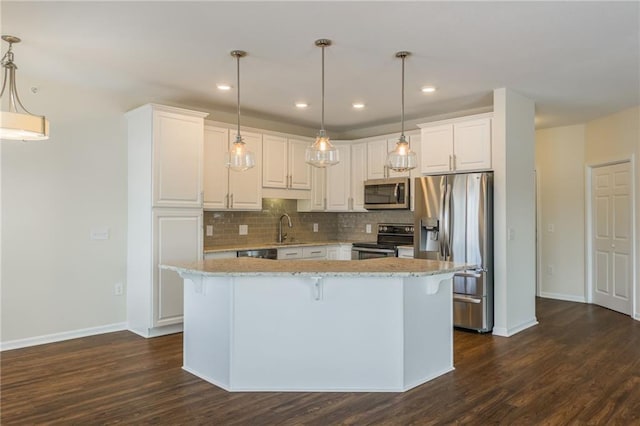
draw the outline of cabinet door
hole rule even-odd
[[[153,207],[202,207],[202,166],[203,134],[204,122],[202,118],[187,116],[175,113],[163,111],[153,111]]]
[[[229,171],[229,189],[230,199],[229,204],[231,209],[240,210],[262,210],[262,162],[259,160],[263,158],[262,143],[262,135],[256,133],[242,132],[242,136],[248,148],[255,153],[256,161],[256,166],[245,171]],[[232,130],[231,139],[235,140],[235,132]]]
[[[367,143],[367,179],[381,179],[387,177],[386,159],[388,151],[387,150],[387,142],[386,138],[381,140],[371,141]]]
[[[287,138],[270,135],[263,135],[263,153],[262,157],[263,161],[262,186],[270,188],[288,188],[288,154],[287,145]]]
[[[442,172],[448,172],[452,170],[453,154],[453,124],[446,124],[421,129],[421,144],[420,169],[423,174],[428,174]]]
[[[454,124],[454,148],[453,169],[459,171],[466,170],[491,169],[491,118],[485,118],[458,123]]]
[[[301,259],[303,252],[301,247],[290,247],[286,248],[281,248],[277,249],[277,259],[282,260]]]
[[[367,143],[358,143],[351,146],[351,174],[350,178],[351,186],[351,193],[352,201],[351,210],[356,211],[366,211],[364,208],[364,182],[367,178]]]
[[[221,128],[210,126],[205,126],[204,133],[204,168],[203,172],[204,178],[204,209],[227,209],[228,184],[229,170],[224,163],[224,154],[229,148],[229,130],[225,128]]]
[[[199,209],[154,209],[153,217],[154,237],[154,266],[152,298],[153,322],[154,327],[181,323],[183,318],[183,280],[176,272],[158,268],[162,264],[171,264],[202,261],[203,246],[202,213]]]
[[[310,211],[324,211],[326,207],[326,169],[322,168],[312,167],[312,179],[311,202]]]
[[[289,139],[288,142],[288,161],[289,183],[289,188],[294,189],[303,189],[307,190],[311,189],[311,166],[305,162],[305,152],[307,147],[310,143],[303,140]]]
[[[333,143],[339,152],[340,163],[328,168],[326,172],[326,180],[327,184],[326,191],[327,204],[326,211],[348,211],[350,207],[351,196],[350,191],[350,176],[351,152],[349,144],[341,144]]]

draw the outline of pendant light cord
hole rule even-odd
[[[405,56],[402,56],[402,66],[401,99],[401,139],[403,140],[405,139],[404,130],[404,98],[405,92],[404,88],[405,84]]]
[[[321,102],[321,131],[324,136],[325,131],[324,128],[324,120],[325,112],[324,105],[325,83],[325,45],[322,45],[322,69]]]
[[[236,55],[237,67],[237,134],[236,141],[241,141],[242,139],[240,133],[240,55]]]

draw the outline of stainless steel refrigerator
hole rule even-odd
[[[415,222],[414,251],[417,258],[452,261],[477,265],[477,267],[454,275],[453,282],[453,316],[454,326],[481,332],[488,332],[492,330],[494,321],[493,312],[493,172],[429,176],[416,178],[415,185]]]

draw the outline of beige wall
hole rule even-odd
[[[640,320],[640,280],[638,268],[640,264],[640,172],[637,162],[640,157],[640,107],[635,107],[580,125],[547,129],[536,132],[536,163],[539,187],[539,215],[540,288],[540,296],[569,300],[582,301],[590,299],[586,285],[588,274],[585,258],[588,240],[586,203],[586,173],[587,167],[630,159],[635,169],[635,267],[634,288],[635,294],[634,317]],[[548,265],[553,265],[553,275],[549,274]],[[554,232],[549,232],[549,224],[554,224]]]
[[[123,327],[126,320],[125,296],[114,296],[114,284],[125,282],[127,173],[126,168],[126,126],[120,101],[106,92],[86,91],[76,86],[65,86],[43,83],[41,91],[35,96],[28,89],[28,80],[23,77],[23,101],[33,112],[46,113],[51,123],[51,136],[48,141],[36,142],[2,141],[2,248],[1,337],[3,342],[99,327]],[[108,240],[90,240],[91,228],[108,227],[111,233]]]
[[[592,166],[625,159],[631,159],[635,169],[635,213],[636,217],[635,226],[636,231],[635,240],[635,246],[636,250],[635,257],[636,272],[635,277],[635,296],[634,317],[640,320],[640,272],[638,268],[640,264],[640,172],[638,164],[640,157],[640,107],[635,107],[612,115],[588,122],[586,126],[586,139],[585,160],[586,164]]]
[[[536,166],[538,186],[538,213],[539,291],[540,296],[572,301],[585,301],[585,190],[584,172],[585,156],[585,125],[569,126],[536,131]]]

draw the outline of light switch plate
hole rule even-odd
[[[244,224],[243,225],[239,225],[239,235],[248,235],[248,225]]]
[[[372,228],[371,224],[366,224],[365,229],[366,229],[366,233],[370,233],[369,234],[372,232]]]
[[[107,227],[97,227],[99,228],[95,228],[91,229],[90,234],[90,239],[93,240],[108,240],[109,238],[109,228]]]

